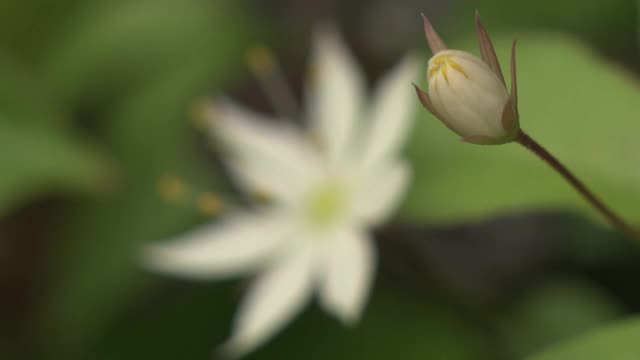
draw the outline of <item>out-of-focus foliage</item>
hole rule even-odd
[[[520,35],[517,60],[520,116],[522,128],[555,154],[614,208],[624,214],[635,214],[640,200],[640,167],[634,165],[640,152],[640,144],[634,135],[640,131],[638,94],[640,87],[625,70],[605,62],[578,42],[558,34]],[[422,111],[423,116],[416,124],[415,133],[409,152],[416,171],[415,184],[406,204],[404,215],[408,219],[448,222],[485,217],[519,209],[556,208],[581,211],[597,217],[586,202],[544,163],[516,144],[480,147],[462,143],[426,111]],[[503,72],[508,73],[508,57],[512,34],[494,34],[495,45],[503,66]],[[472,38],[449,46],[474,51],[478,47]],[[640,221],[632,216],[631,221]]]
[[[200,81],[204,83],[212,81],[211,74],[225,75],[220,66],[228,64],[233,54],[229,49],[237,45],[236,40],[248,27],[242,29],[239,23],[233,22],[233,10],[223,2],[216,2],[201,0],[180,1],[172,0],[136,0],[132,1],[92,1],[70,12],[69,17],[73,19],[52,41],[43,57],[42,70],[44,77],[62,101],[87,100],[84,96],[91,96],[94,101],[99,98],[129,94],[131,85],[139,85],[154,79],[161,74],[169,74],[188,68],[201,73]]]
[[[189,77],[173,76],[153,84],[120,108],[109,120],[114,147],[123,159],[122,166],[128,170],[129,177],[124,189],[117,195],[70,211],[70,221],[64,224],[61,237],[69,241],[69,252],[61,257],[59,286],[54,289],[52,303],[52,323],[62,327],[63,331],[51,329],[65,347],[77,348],[108,322],[112,321],[121,306],[145,293],[144,285],[151,278],[143,276],[138,262],[140,247],[143,241],[166,237],[206,219],[193,208],[197,192],[186,189],[183,205],[165,201],[158,193],[158,183],[168,170],[182,175],[197,189],[214,189],[220,187],[212,182],[215,168],[196,155],[198,139],[193,133],[186,113],[193,98],[203,87],[203,76]],[[81,312],[87,316],[69,316]]]
[[[117,322],[123,307],[150,291],[150,277],[144,277],[138,263],[140,242],[168,236],[205,218],[196,211],[194,203],[199,190],[216,190],[215,169],[205,156],[207,146],[194,129],[190,113],[193,100],[230,81],[242,68],[237,59],[243,56],[254,21],[238,7],[225,2],[164,0],[160,1],[92,1],[69,8],[66,20],[62,19],[27,75],[7,66],[0,105],[7,109],[2,115],[1,133],[3,177],[0,183],[0,206],[9,206],[52,187],[76,189],[108,190],[98,197],[70,207],[61,214],[53,253],[59,256],[49,273],[52,280],[43,311],[43,351],[54,358],[81,358],[110,323]],[[196,189],[186,189],[182,205],[163,201],[157,189],[159,179],[167,173],[177,173]],[[83,125],[86,138],[93,138],[95,144],[85,145],[73,138],[71,128],[76,122]],[[108,149],[110,163],[94,148]],[[238,22],[238,16],[246,19],[245,24]],[[113,174],[105,172],[113,167]]]
[[[0,155],[0,171],[3,175],[0,180],[0,213],[6,213],[9,208],[33,199],[33,197],[54,189],[72,191],[95,191],[105,187],[105,179],[111,176],[110,172],[109,163],[105,156],[91,146],[80,142],[71,135],[56,131],[21,126],[8,123],[2,118],[0,122],[0,141],[2,148]]]
[[[640,352],[640,342],[638,342],[638,335],[640,332],[640,321],[636,316],[587,333],[574,339],[555,345],[540,353],[526,358],[532,360],[555,360],[574,359],[593,360],[600,359],[623,360],[630,360],[637,359]]]
[[[21,205],[39,195],[52,190],[94,192],[105,188],[112,172],[109,158],[93,144],[80,139],[79,133],[66,128],[59,128],[49,125],[68,115],[58,108],[36,79],[30,77],[26,70],[10,59],[3,59],[0,63],[0,81],[3,85],[0,90],[0,166],[0,214],[4,214],[12,207]]]
[[[310,359],[345,358],[389,359],[401,354],[403,359],[445,358],[455,360],[462,359],[477,360],[497,358],[496,350],[491,348],[489,336],[483,335],[477,324],[458,313],[454,307],[436,299],[423,301],[425,294],[408,292],[397,287],[384,284],[385,290],[375,291],[361,323],[355,328],[346,328],[313,306],[274,340],[246,359]],[[216,350],[211,343],[221,344],[228,333],[231,313],[229,287],[176,287],[165,294],[166,300],[149,307],[129,322],[117,328],[105,343],[106,348],[100,352],[109,358],[128,359],[146,358],[169,359],[181,356],[190,359],[203,359]]]
[[[455,14],[458,16],[452,18],[455,30],[461,32],[468,27],[476,9],[480,12],[486,23],[491,25],[490,29],[508,28],[515,33],[520,29],[556,30],[572,33],[608,49],[626,50],[624,44],[633,42],[634,34],[629,31],[637,22],[637,0],[612,0],[607,2],[605,7],[602,2],[594,1],[570,0],[509,1],[495,0],[473,0],[457,2]]]
[[[605,292],[586,282],[564,279],[547,282],[540,286],[527,289],[506,313],[505,320],[500,326],[501,331],[509,348],[509,354],[515,358],[520,358],[545,346],[606,323],[620,315],[622,311],[622,305],[618,304]]]

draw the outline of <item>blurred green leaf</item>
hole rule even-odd
[[[6,121],[20,126],[29,125],[41,127],[55,127],[67,120],[63,109],[58,106],[55,103],[51,94],[47,93],[46,88],[32,72],[23,65],[16,59],[9,56],[5,56],[0,59],[0,81],[3,85],[0,89],[0,112]]]
[[[73,8],[81,0],[41,0],[35,1],[5,0],[0,2],[0,49],[9,50],[21,59],[31,63],[48,41],[50,36],[60,27],[60,22],[68,17]]]
[[[496,30],[507,28],[532,29],[540,30],[569,32],[582,38],[588,39],[608,48],[627,48],[634,43],[634,29],[636,21],[637,5],[636,0],[611,0],[606,2],[575,0],[543,0],[520,2],[507,2],[500,0],[478,0],[466,1],[456,2],[456,8],[452,13],[456,15],[447,24],[461,31],[469,32],[473,27],[474,12],[478,9],[484,22],[492,33]]]
[[[505,344],[513,358],[522,358],[523,356],[550,344],[563,340],[608,322],[620,316],[623,311],[622,307],[606,292],[585,281],[567,280],[556,280],[525,290],[524,294],[508,309],[506,318],[500,323],[500,328]]]
[[[59,124],[64,116],[63,111],[57,107],[35,79],[31,77],[28,71],[8,57],[0,59],[0,80],[4,86],[0,90],[0,174],[0,215],[44,193],[56,191],[83,192],[93,192],[105,189],[113,178],[113,170],[109,159],[93,144],[87,141],[81,141],[75,132],[52,125]]]
[[[638,90],[638,82],[631,74],[604,62],[577,41],[557,34],[533,34],[519,37],[518,68],[519,102],[522,127],[570,168],[615,209],[624,214],[636,215],[640,198],[640,167],[637,160],[640,149],[636,134],[640,132]],[[538,208],[556,208],[579,211],[597,217],[584,200],[544,163],[517,144],[494,146],[478,146],[463,143],[424,109],[420,109],[421,118],[417,122],[408,152],[415,171],[414,185],[407,199],[403,214],[406,219],[451,222],[482,218],[515,210]],[[509,36],[495,36],[497,50],[503,64],[507,64],[511,40]],[[473,51],[477,48],[474,38],[465,42],[451,43],[452,47]],[[640,218],[630,217],[631,222],[639,222]]]
[[[230,2],[201,0],[135,0],[131,1],[97,1],[87,2],[73,13],[75,21],[69,23],[64,32],[50,44],[50,51],[43,56],[42,70],[48,82],[64,102],[77,100],[80,96],[103,102],[111,96],[121,97],[129,92],[132,86],[144,80],[187,66],[195,61],[216,61],[216,58],[228,59],[228,51],[236,37],[245,32],[238,20],[242,19],[242,15]],[[233,33],[222,30],[234,26]]]
[[[55,281],[48,300],[45,336],[49,353],[53,359],[82,359],[90,351],[96,340],[111,324],[117,321],[123,308],[127,307],[133,299],[143,298],[155,287],[149,275],[144,274],[139,264],[140,251],[143,242],[151,239],[168,237],[190,225],[200,218],[194,209],[185,208],[164,201],[155,190],[153,184],[146,186],[140,184],[119,195],[99,202],[86,204],[66,213],[74,221],[67,223],[62,233],[67,246],[62,250],[54,271]]]
[[[67,215],[74,221],[68,222],[61,237],[68,241],[67,251],[60,259],[57,285],[54,289],[50,312],[54,345],[66,356],[71,349],[76,353],[90,348],[98,335],[116,320],[119,313],[132,300],[144,295],[149,290],[150,278],[142,273],[139,263],[140,248],[143,242],[170,236],[205,218],[197,213],[194,197],[198,194],[187,193],[181,205],[163,199],[157,188],[160,178],[166,173],[176,173],[190,183],[199,185],[203,189],[212,190],[212,170],[195,151],[197,140],[186,118],[186,109],[197,86],[192,83],[190,90],[182,86],[182,78],[169,78],[149,88],[123,106],[109,122],[114,128],[112,141],[116,156],[120,159],[128,177],[121,192],[103,201],[79,206]],[[114,129],[127,123],[127,128],[131,133],[120,133]]]
[[[609,360],[636,360],[640,355],[640,342],[638,341],[640,334],[640,319],[633,317],[590,332],[576,338],[556,345],[536,355],[526,358],[530,360],[562,360],[569,359],[592,360],[608,359]]]
[[[400,359],[407,360],[418,359],[477,360],[498,358],[496,351],[490,348],[489,340],[474,323],[464,319],[457,309],[426,294],[415,293],[399,288],[387,288],[383,285],[376,287],[361,322],[353,328],[346,328],[316,305],[309,304],[303,313],[265,345],[246,357],[248,359]],[[99,352],[106,359],[174,359],[178,357],[196,360],[210,358],[229,336],[234,308],[228,286],[218,284],[214,286],[168,287],[164,293],[156,294],[155,301],[145,306],[146,312],[137,314],[133,321],[126,321],[116,327]],[[242,293],[236,292],[236,299]]]
[[[106,180],[111,177],[109,162],[97,151],[91,147],[63,134],[41,129],[20,127],[9,124],[0,119],[0,193],[0,215],[5,213],[13,207],[22,204],[36,196],[49,191],[70,191],[93,192],[104,188],[107,184]]]
[[[468,359],[478,360],[499,358],[497,349],[492,349],[488,338],[479,327],[467,318],[454,305],[448,305],[438,294],[430,293],[412,292],[392,284],[379,282],[373,292],[360,323],[353,328],[346,328],[329,315],[318,310],[309,312],[298,320],[261,351],[256,352],[250,359],[356,359],[401,359],[405,360],[420,359],[446,359],[451,360]]]
[[[107,142],[124,170],[126,178],[121,191],[110,198],[76,207],[66,216],[71,220],[64,224],[60,237],[66,241],[65,251],[60,255],[55,272],[55,282],[47,312],[49,346],[59,358],[80,358],[92,351],[101,337],[124,316],[127,308],[134,302],[144,298],[154,288],[153,275],[144,273],[140,266],[140,249],[144,242],[171,237],[207,219],[196,210],[196,200],[201,191],[214,191],[220,188],[215,176],[215,167],[207,162],[206,134],[200,134],[193,128],[190,111],[193,100],[204,94],[210,88],[218,88],[236,74],[242,65],[237,59],[247,45],[246,33],[251,27],[242,26],[238,17],[232,22],[225,7],[219,6],[217,12],[206,12],[191,20],[200,24],[188,24],[187,28],[204,27],[209,30],[199,35],[212,41],[206,45],[192,39],[190,33],[178,32],[169,36],[165,24],[152,36],[167,37],[183,46],[192,46],[187,51],[180,47],[166,51],[184,52],[184,61],[137,84],[110,109],[107,117],[99,120]],[[182,202],[174,204],[163,199],[157,188],[160,178],[169,172],[184,179],[189,187]],[[194,8],[173,1],[173,10],[163,15],[176,14],[176,26],[185,20],[183,11],[197,12]],[[147,59],[153,60],[154,54],[139,54]]]
[[[157,360],[182,358],[192,360],[203,359],[211,359],[216,349],[228,336],[230,321],[234,310],[232,289],[219,283],[199,284],[188,283],[181,279],[182,285],[171,284],[154,293],[141,304],[129,308],[129,316],[111,329],[108,335],[104,337],[95,351],[103,359],[118,359],[122,360],[147,359]],[[144,307],[144,311],[139,311],[140,307]]]

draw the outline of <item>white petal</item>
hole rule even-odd
[[[365,91],[364,77],[359,67],[347,47],[333,28],[323,28],[315,33],[315,47],[313,55],[312,74],[312,83],[309,91],[308,106],[312,129],[326,151],[330,161],[340,161],[351,144],[361,113]]]
[[[252,195],[263,196],[280,204],[287,204],[299,202],[301,196],[307,192],[309,187],[315,183],[314,179],[321,175],[317,174],[318,168],[311,168],[306,172],[301,174],[289,169],[288,165],[282,166],[279,164],[263,161],[263,159],[256,157],[245,157],[227,160],[235,180],[239,182],[240,186]]]
[[[324,257],[322,279],[320,293],[322,305],[329,311],[333,313],[345,324],[352,325],[358,321],[369,293],[376,265],[376,255],[373,247],[369,239],[363,232],[352,229],[343,229],[330,239],[326,239],[329,243]]]
[[[404,162],[398,161],[383,163],[360,174],[360,184],[357,188],[355,209],[356,217],[371,225],[378,224],[385,220],[390,216],[404,196],[410,179],[410,167]]]
[[[209,113],[211,128],[216,138],[230,146],[232,151],[230,164],[234,173],[238,178],[245,189],[251,192],[256,191],[266,193],[278,200],[292,198],[292,193],[302,191],[317,175],[321,167],[320,158],[318,153],[300,131],[285,123],[271,120],[235,105],[228,101],[220,100],[214,105]]]
[[[429,61],[429,73],[433,75],[429,77],[429,95],[434,107],[447,121],[448,126],[463,137],[478,136],[483,136],[495,139],[501,139],[508,135],[502,123],[502,117],[505,105],[509,99],[509,95],[504,84],[492,69],[481,59],[463,51],[455,50],[446,50],[433,57]]]
[[[313,254],[309,246],[303,245],[277,263],[268,271],[260,276],[251,287],[235,317],[233,335],[224,348],[225,352],[235,357],[243,355],[259,346],[268,340],[296,315],[309,299],[314,285],[314,261]]]
[[[165,273],[171,273],[194,278],[222,277],[254,270],[282,251],[283,245],[286,241],[291,239],[295,226],[287,216],[278,212],[234,215],[224,223],[207,225],[170,242],[150,245],[145,248],[144,257],[145,266],[152,270]]]
[[[382,79],[377,88],[366,120],[371,122],[365,134],[362,161],[365,166],[371,165],[375,162],[391,157],[397,154],[404,142],[413,122],[413,116],[416,106],[415,91],[411,84],[416,78],[420,64],[419,60],[415,57],[409,55],[387,75]]]

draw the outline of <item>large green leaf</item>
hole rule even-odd
[[[461,30],[467,31],[473,27],[474,12],[478,9],[484,20],[485,24],[490,26],[490,29],[511,28],[541,29],[558,30],[571,33],[594,41],[608,48],[626,48],[635,41],[635,35],[632,31],[636,22],[637,2],[633,0],[613,0],[605,2],[574,0],[544,0],[520,2],[507,2],[499,0],[464,0],[456,3],[452,18],[448,22],[439,22],[450,27],[454,23],[453,27]]]
[[[629,217],[632,222],[640,222],[640,168],[638,161],[640,146],[636,134],[640,132],[640,107],[638,82],[631,74],[601,60],[591,51],[575,40],[556,34],[531,34],[519,37],[518,76],[521,122],[523,129],[549,149],[613,207]],[[544,163],[517,144],[494,146],[481,146],[462,143],[458,138],[422,108],[408,152],[414,166],[415,179],[402,215],[408,219],[436,222],[452,222],[482,218],[502,213],[532,209],[558,209],[580,211],[596,216],[584,200]],[[511,36],[496,36],[496,46],[503,64],[508,64],[507,57],[510,47]],[[473,39],[453,46],[473,52],[478,47]]]
[[[378,282],[359,325],[350,329],[345,327],[325,313],[312,312],[298,320],[278,338],[256,354],[250,359],[353,359],[357,358],[370,359],[446,359],[455,360],[470,359],[477,360],[498,358],[499,349],[491,348],[489,337],[481,332],[481,328],[463,315],[460,308],[448,304],[435,293],[414,292],[401,287]]]
[[[18,54],[22,60],[32,61],[42,49],[43,45],[47,44],[50,36],[58,28],[61,20],[69,17],[70,11],[80,0],[43,0],[35,1],[5,0],[0,3],[0,47],[4,50],[9,50]]]
[[[243,17],[235,7],[224,1],[190,0],[135,0],[131,1],[96,1],[88,2],[72,12],[74,20],[67,23],[52,42],[48,52],[43,55],[42,71],[49,84],[65,102],[77,101],[79,97],[103,104],[110,97],[128,95],[131,87],[139,82],[183,67],[196,61],[219,58],[224,59],[232,55],[224,52],[231,46],[235,38],[251,26],[241,27],[238,21]],[[234,32],[220,31],[234,25]]]
[[[111,175],[108,163],[98,151],[62,133],[30,127],[21,127],[5,123],[0,118],[0,175],[0,217],[14,206],[20,205],[36,196],[49,191],[73,191],[90,192],[102,189],[107,185],[106,181]]]
[[[48,311],[52,346],[56,349],[54,353],[66,358],[90,348],[93,342],[117,317],[119,313],[133,299],[144,297],[150,286],[149,277],[145,277],[139,264],[140,249],[143,242],[155,239],[169,237],[205,218],[198,214],[194,204],[186,203],[181,205],[165,201],[157,190],[158,180],[165,173],[176,173],[205,189],[212,187],[206,181],[211,170],[194,151],[197,137],[190,131],[185,111],[193,95],[194,88],[185,88],[181,78],[169,78],[144,91],[124,106],[110,121],[115,128],[127,123],[130,133],[120,133],[111,140],[126,172],[127,180],[115,195],[97,202],[82,204],[69,212],[62,236],[68,243],[65,251],[61,256],[55,272],[56,282]]]
[[[145,311],[140,313],[135,307],[129,310],[134,315],[120,320],[100,342],[95,351],[106,359],[154,359],[158,360],[182,358],[187,359],[210,359],[217,346],[223,343],[229,332],[229,325],[234,309],[232,300],[239,292],[219,283],[191,283],[180,280],[180,284],[166,284],[163,290],[154,293],[153,297],[149,297],[144,305]]]
[[[151,278],[145,275],[139,264],[139,260],[142,243],[147,240],[168,237],[184,229],[186,225],[193,225],[199,217],[196,211],[166,202],[155,191],[155,184],[138,184],[130,187],[126,192],[104,200],[79,206],[65,214],[73,219],[73,223],[64,224],[63,235],[67,242],[62,250],[53,272],[55,279],[48,300],[46,311],[45,345],[51,358],[78,359],[83,358],[97,339],[112,323],[117,321],[122,310],[130,306],[131,300],[142,299],[154,288]]]
[[[434,295],[414,292],[385,283],[376,287],[361,321],[355,328],[343,327],[339,322],[313,304],[308,304],[307,308],[269,342],[249,355],[246,359],[407,359],[422,359],[477,360],[497,358],[497,350],[490,348],[488,337],[482,334],[478,325],[464,318],[456,308],[436,299]],[[210,358],[229,336],[234,308],[231,303],[230,287],[218,285],[171,287],[166,294],[156,296],[154,301],[146,306],[147,311],[117,326],[98,352],[106,358],[129,359],[173,359],[180,357],[196,360]]]
[[[56,279],[47,311],[49,328],[47,338],[51,352],[61,358],[83,358],[112,324],[116,323],[131,304],[145,298],[153,285],[152,276],[144,273],[140,265],[140,250],[144,242],[173,236],[207,219],[197,212],[195,203],[176,204],[164,200],[157,189],[159,179],[166,173],[175,173],[200,190],[216,190],[215,167],[206,162],[204,142],[193,128],[189,109],[194,99],[205,93],[210,86],[219,86],[225,78],[238,71],[239,63],[232,58],[247,41],[235,27],[222,20],[216,33],[225,35],[209,34],[212,38],[218,36],[235,37],[236,43],[229,42],[225,48],[214,42],[211,48],[202,52],[210,55],[186,63],[170,72],[150,79],[122,101],[111,113],[104,125],[106,139],[125,172],[125,182],[115,195],[98,202],[84,204],[70,211],[61,236],[68,243],[60,257],[54,273]],[[215,16],[207,21],[215,22]]]
[[[633,317],[590,332],[576,338],[556,345],[538,354],[527,358],[530,360],[562,360],[569,359],[592,360],[608,359],[609,360],[637,360],[640,356],[640,319]]]
[[[104,189],[112,177],[109,161],[90,141],[80,139],[77,132],[55,126],[63,122],[65,115],[27,70],[11,57],[7,56],[0,60],[0,81],[3,85],[0,89],[0,175],[0,215],[46,192],[63,191],[77,191],[84,192]]]
[[[40,80],[31,71],[15,58],[7,55],[0,59],[0,81],[3,85],[0,89],[0,112],[4,121],[19,125],[31,125],[39,127],[54,127],[58,124],[64,123],[69,118],[62,108],[56,104],[52,96],[47,91]]]
[[[527,289],[508,307],[499,322],[499,332],[510,355],[514,358],[522,358],[525,354],[529,354],[542,348],[547,345],[563,340],[597,327],[619,317],[622,312],[622,307],[607,293],[593,284],[586,281],[578,281],[571,279],[554,279],[537,286],[533,286]]]

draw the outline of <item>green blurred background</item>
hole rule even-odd
[[[138,265],[139,247],[145,242],[167,239],[212,218],[201,213],[193,201],[169,201],[158,190],[158,182],[171,173],[188,183],[193,194],[209,190],[230,198],[237,197],[207,137],[192,121],[194,100],[223,93],[264,112],[272,111],[245,63],[246,49],[258,43],[271,47],[300,99],[312,27],[325,20],[337,23],[372,83],[408,50],[415,50],[428,59],[419,13],[426,12],[449,45],[477,53],[473,17],[478,8],[502,58],[507,59],[511,38],[519,38],[518,64],[521,123],[636,225],[640,225],[640,100],[639,4],[634,0],[482,0],[224,1],[214,0],[0,0],[0,359],[208,359],[227,337],[233,313],[245,281],[193,282],[145,273]],[[395,220],[376,232],[381,261],[375,288],[360,325],[346,330],[313,304],[275,339],[247,358],[274,359],[640,359],[640,275],[640,246],[609,229],[563,181],[518,146],[478,147],[463,144],[421,109],[407,151],[416,175],[409,194]]]

